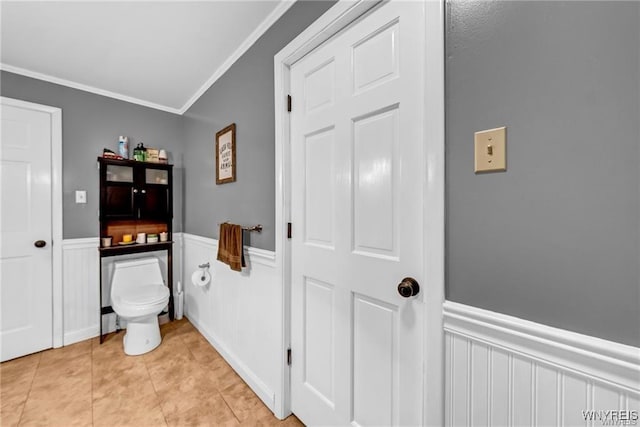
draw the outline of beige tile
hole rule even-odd
[[[302,425],[294,416],[282,421],[278,420],[207,341],[187,320],[183,320],[161,325],[162,343],[156,350],[141,356],[128,356],[124,354],[122,342],[125,331],[109,334],[103,344],[96,338],[59,349],[51,350],[0,364],[0,380],[2,396],[2,408],[0,422],[1,426],[30,425],[160,426],[164,425],[181,426],[195,425],[200,426]]]
[[[183,340],[187,343],[202,341],[203,342],[207,342],[205,337],[195,328],[189,328],[184,326],[179,329],[178,335],[180,335]]]
[[[42,382],[63,381],[69,378],[76,378],[87,374],[90,380],[91,373],[92,359],[90,352],[83,354],[70,356],[66,359],[57,358],[45,359],[45,353],[38,367],[33,383],[33,387]]]
[[[18,424],[39,363],[41,356],[41,352],[36,354],[23,357],[9,361],[0,364],[0,426],[14,426]]]
[[[240,424],[244,427],[257,426],[277,426],[300,427],[304,427],[304,425],[295,415],[291,415],[284,420],[280,420],[275,417],[270,411],[267,415],[266,413],[253,415],[249,418]]]
[[[68,400],[79,399],[87,399],[90,407],[92,387],[91,369],[81,369],[67,376],[48,373],[40,375],[37,374],[29,394],[26,411],[29,406],[28,404],[33,400],[50,401],[54,403]]]
[[[193,331],[197,331],[195,327],[189,322],[185,319],[180,320],[182,321],[175,321],[176,323],[174,327],[175,332],[178,334],[182,334]]]
[[[220,391],[222,396],[233,412],[236,417],[242,422],[254,419],[258,419],[262,418],[266,415],[271,415],[270,411],[255,394],[244,382],[240,381]]]
[[[43,353],[43,356],[36,372],[20,423],[22,425],[91,425],[92,419],[92,404],[91,399],[92,383],[90,343],[89,345],[71,346],[69,350],[64,352],[52,350]]]
[[[3,401],[0,410],[0,426],[17,426],[23,411],[24,403],[26,400],[26,395],[21,402],[15,403],[11,403]]]
[[[94,364],[93,377],[93,394],[94,404],[98,401],[112,399],[114,394],[124,397],[129,397],[141,394],[150,394],[155,393],[153,386],[146,367],[141,359],[140,361],[127,361],[120,365],[112,363],[107,366]]]
[[[193,357],[180,337],[175,334],[166,334],[162,339],[161,343],[157,348],[150,352],[141,356],[147,364],[156,364],[154,363],[163,364],[168,359],[174,358],[193,359]]]
[[[9,381],[16,379],[16,377],[33,376],[42,356],[42,352],[0,363],[0,383],[4,384]]]
[[[67,346],[42,352],[41,364],[45,365],[76,358],[91,354],[92,344],[91,340],[84,341]]]
[[[28,391],[14,394],[9,392],[5,393],[3,388],[3,394],[0,409],[0,426],[17,425],[23,411],[26,401],[27,401]]]
[[[53,426],[90,426],[92,423],[92,408],[91,404],[90,393],[84,396],[78,395],[77,398],[61,398],[52,395],[38,398],[30,396],[19,424],[22,426],[42,425]]]
[[[239,424],[237,419],[232,412],[223,399],[215,389],[208,390],[197,386],[191,390],[186,392],[171,392],[164,395],[162,405],[163,411],[170,426],[200,425],[231,426],[236,426]]]
[[[187,391],[194,388],[197,384],[210,384],[216,391],[215,382],[201,374],[201,368],[195,361],[174,359],[176,363],[149,366],[148,368],[151,381],[157,393],[162,393],[176,389]]]
[[[272,412],[265,406],[261,407],[258,407],[248,414],[242,422],[241,425],[246,427],[253,426],[278,426],[284,424],[284,421],[278,420]]]
[[[116,391],[100,399],[94,399],[93,404],[93,422],[95,426],[158,426],[167,425],[160,406],[160,399],[154,391],[150,392],[144,388],[141,390],[131,387],[127,393],[120,393]]]
[[[165,323],[160,325],[160,328],[161,334],[167,331],[170,331],[175,329],[178,325],[178,324],[182,324],[185,319],[181,320],[183,321],[178,321],[176,320],[171,322]]]
[[[198,341],[187,344],[189,350],[197,361],[206,364],[218,361],[222,358],[220,354],[206,341]]]
[[[292,427],[303,427],[305,426],[296,416],[292,414],[287,418],[285,420],[281,421],[281,425],[284,425]]]
[[[91,340],[92,346],[92,354],[94,358],[109,359],[118,358],[126,356],[123,350],[123,338],[125,334],[125,331],[120,331],[117,333],[112,333],[105,336],[105,340],[101,345],[98,337]]]
[[[239,383],[244,383],[243,381],[237,374],[229,365],[225,363],[218,368],[210,371],[203,371],[203,375],[211,377],[216,384],[218,390],[222,391],[223,390]]]

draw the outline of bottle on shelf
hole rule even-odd
[[[146,161],[146,153],[147,149],[144,146],[142,142],[141,141],[133,151],[133,156],[134,160],[143,162]]]
[[[119,136],[119,155],[124,159],[129,159],[129,152],[128,137],[124,136]]]

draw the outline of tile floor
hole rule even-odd
[[[166,324],[161,327],[163,342],[156,350],[141,356],[126,356],[122,350],[122,332],[110,335],[102,346],[96,338],[58,349],[44,351],[0,364],[1,405],[0,426],[29,425],[68,426],[75,425],[114,426],[183,426],[208,425],[239,426],[270,425],[303,426],[295,416],[279,421],[187,319]]]

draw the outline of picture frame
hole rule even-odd
[[[235,137],[236,127],[235,123],[233,123],[216,133],[216,142],[215,146],[216,154],[216,184],[218,185],[233,182],[236,180],[236,144]]]

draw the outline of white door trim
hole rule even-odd
[[[445,365],[444,354],[443,304],[445,300],[445,4],[444,0],[425,0],[425,23],[425,112],[426,116],[424,122],[426,175],[424,187],[424,251],[426,258],[423,268],[425,280],[429,279],[429,283],[425,286],[425,294],[424,387],[424,396],[423,425],[444,426]]]
[[[425,161],[427,166],[423,184],[425,209],[424,226],[424,246],[426,257],[424,265],[424,277],[430,279],[424,288],[425,294],[425,356],[423,378],[426,402],[423,411],[423,425],[444,425],[444,361],[443,320],[442,305],[444,301],[444,0],[425,0],[427,10],[426,17],[426,39],[425,112],[425,134],[430,136],[425,142]],[[290,372],[286,362],[286,349],[290,347],[291,246],[286,234],[286,224],[291,218],[290,176],[291,172],[290,155],[290,125],[286,99],[290,91],[290,66],[334,35],[352,23],[356,18],[377,5],[380,1],[360,1],[339,0],[336,4],[279,52],[274,58],[275,107],[276,199],[276,264],[280,270],[282,279],[282,289],[281,398],[276,397],[275,407],[276,417],[283,418],[290,414]]]
[[[62,279],[62,259],[63,227],[62,216],[63,212],[62,193],[62,110],[58,108],[0,96],[0,102],[5,105],[48,113],[51,117],[51,162],[52,240],[52,311],[53,315],[52,324],[53,348],[63,347],[63,302]]]

